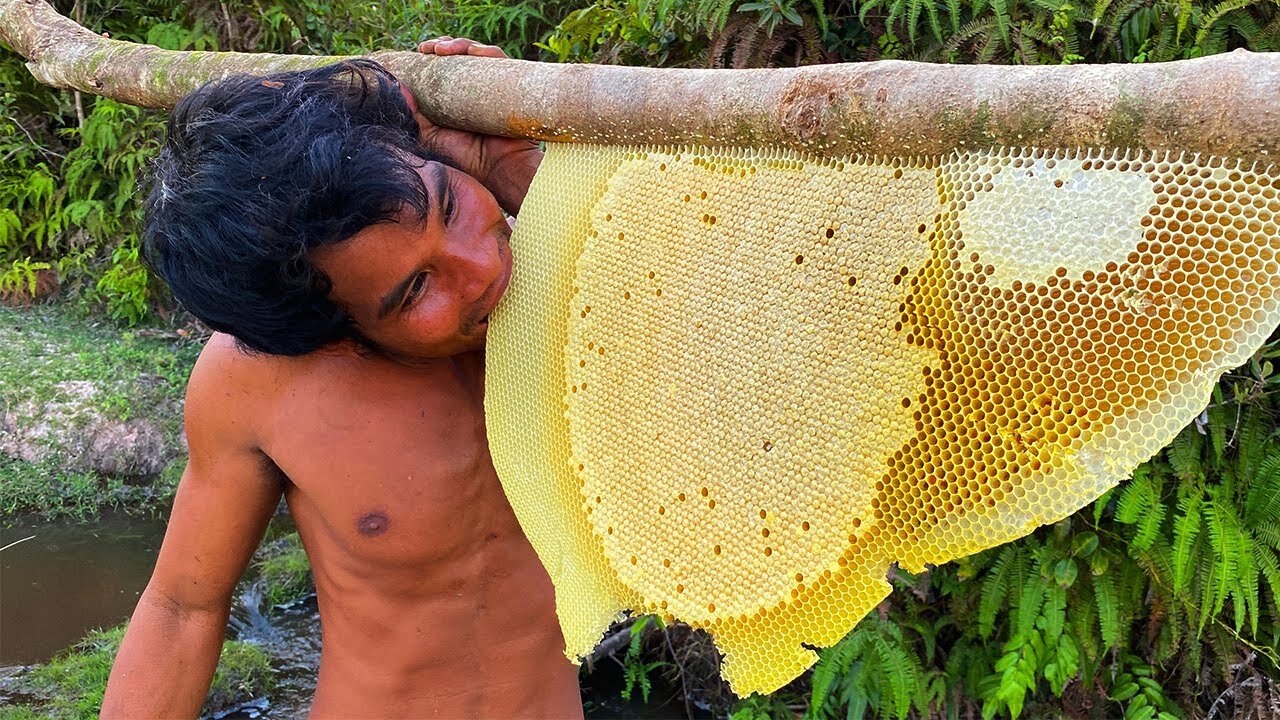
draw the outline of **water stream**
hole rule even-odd
[[[47,521],[34,518],[10,519],[8,527],[0,527],[0,600],[0,703],[39,700],[23,694],[20,683],[13,682],[31,665],[45,662],[93,629],[112,627],[129,618],[151,574],[166,526],[165,519],[107,513],[91,522]],[[258,644],[271,658],[277,685],[270,698],[259,698],[233,711],[220,713],[217,718],[304,718],[313,692],[321,643],[314,595],[274,609],[261,607],[262,589],[258,583],[244,580],[238,588],[228,629],[228,637]],[[287,531],[293,528],[287,515],[273,521],[274,530]]]
[[[148,581],[166,525],[164,519],[131,517],[122,513],[108,513],[89,523],[17,519],[11,527],[0,527],[0,548],[17,542],[0,553],[0,666],[23,665],[46,661],[58,651],[77,641],[90,629],[111,627],[128,618]]]

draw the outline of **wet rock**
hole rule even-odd
[[[180,432],[172,439],[168,438],[155,417],[180,413],[180,408],[148,408],[149,417],[117,417],[109,410],[108,400],[93,382],[72,380],[57,384],[58,396],[43,401],[32,399],[11,403],[0,418],[0,453],[29,463],[48,464],[67,472],[94,472],[104,475],[127,476],[151,476],[159,474],[168,462],[185,451],[185,439]]]

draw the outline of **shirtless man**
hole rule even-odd
[[[233,590],[283,495],[314,568],[323,637],[319,676],[312,718],[581,718],[576,669],[565,659],[550,581],[504,498],[487,448],[483,412],[483,349],[487,319],[511,278],[510,230],[502,211],[516,215],[541,156],[531,143],[430,127],[386,72],[371,63],[221,83],[194,93],[175,109],[148,208],[147,246],[153,263],[188,309],[216,329],[190,377],[185,410],[191,459],[181,482],[153,576],[139,602],[110,676],[102,718],[193,718],[198,714],[220,654]],[[423,44],[423,52],[501,56],[497,48],[445,38]]]

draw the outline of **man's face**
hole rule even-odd
[[[418,171],[428,191],[430,203],[426,221],[419,223],[412,207],[403,210],[398,221],[371,226],[344,241],[312,251],[312,262],[333,281],[330,297],[350,314],[363,334],[389,356],[408,362],[444,357],[483,348],[489,315],[506,289],[511,276],[510,227],[491,193],[469,175],[439,163],[424,161]]]

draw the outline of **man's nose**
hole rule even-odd
[[[453,254],[460,287],[466,296],[472,299],[480,297],[496,278],[501,266],[495,238],[485,234],[481,234],[457,243]]]

